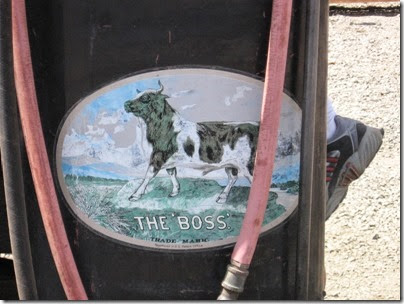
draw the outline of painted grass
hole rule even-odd
[[[210,241],[219,240],[238,235],[243,218],[250,187],[233,187],[226,203],[222,204],[216,203],[216,198],[223,189],[216,181],[211,180],[184,178],[179,180],[181,187],[180,194],[172,198],[168,196],[172,188],[170,178],[156,178],[150,182],[145,193],[140,200],[133,202],[126,200],[135,189],[140,180],[131,182],[90,177],[80,177],[68,175],[64,179],[75,203],[91,220],[105,228],[120,234],[142,240],[183,243],[199,240]],[[269,223],[285,212],[285,208],[276,202],[278,195],[271,191],[264,221],[264,225]]]

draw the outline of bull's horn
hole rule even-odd
[[[163,89],[164,91],[164,86],[162,84],[160,80],[158,80],[158,83],[160,87],[157,92],[158,93],[162,93]]]

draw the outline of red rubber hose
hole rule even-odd
[[[273,0],[269,41],[261,115],[260,125],[254,169],[253,178],[246,211],[239,236],[231,257],[231,262],[228,266],[225,276],[221,284],[223,288],[217,300],[237,300],[239,295],[243,292],[246,279],[248,275],[248,270],[255,251],[266,209],[274,164],[277,145],[278,133],[284,84],[289,37],[291,17],[292,0]]]
[[[259,133],[253,178],[248,201],[247,209],[236,245],[231,258],[233,264],[244,267],[250,264],[253,256],[261,229],[267,204],[277,145],[278,132],[280,117],[282,96],[284,85],[291,16],[292,0],[274,0],[273,2],[268,52],[263,96],[263,100]]]
[[[55,188],[50,168],[48,156],[46,151],[36,94],[29,43],[27,25],[25,4],[25,0],[12,0],[12,23],[14,74],[20,114],[25,143],[37,197],[47,237],[60,279],[68,300],[86,300],[87,296],[83,286],[73,257],[64,226],[59,206]]]

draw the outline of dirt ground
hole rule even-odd
[[[343,14],[330,15],[329,40],[329,95],[333,100],[333,104],[337,114],[356,119],[375,127],[383,127],[385,131],[384,142],[378,154],[360,179],[351,184],[346,198],[337,210],[326,223],[326,241],[325,254],[327,277],[325,300],[400,300],[400,294],[400,14],[355,16]]]

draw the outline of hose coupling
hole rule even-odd
[[[244,266],[244,265],[239,266],[235,265],[232,260],[232,263],[227,266],[227,270],[224,278],[221,284],[223,288],[221,293],[218,298],[218,300],[237,300],[238,296],[243,292],[246,279],[249,273],[248,270],[248,265]]]

